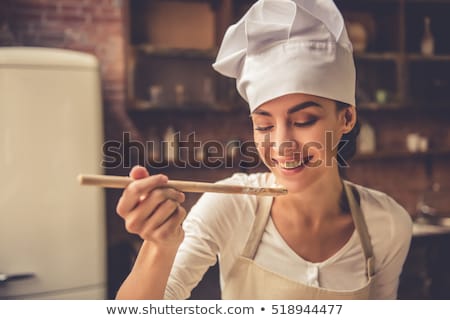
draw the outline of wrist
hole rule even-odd
[[[143,263],[147,265],[149,264],[156,264],[160,265],[165,264],[172,264],[178,249],[178,246],[168,245],[161,245],[161,244],[145,240],[142,245],[136,263],[140,264]]]

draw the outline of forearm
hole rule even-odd
[[[151,243],[144,241],[132,270],[117,292],[116,299],[151,299],[149,300],[163,299],[167,283],[177,250],[177,246],[160,248]]]

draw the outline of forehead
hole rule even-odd
[[[318,109],[322,109],[324,110],[332,108],[334,111],[335,102],[329,99],[312,95],[305,94],[299,93],[295,93],[278,97],[264,103],[254,110],[252,115],[283,114],[288,114],[292,113],[311,107],[315,107]]]

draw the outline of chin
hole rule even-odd
[[[312,183],[305,180],[298,180],[296,181],[284,179],[279,179],[277,176],[277,183],[284,186],[288,191],[288,193],[300,193],[306,190],[311,184]]]
[[[277,184],[281,185],[287,189],[289,193],[296,193],[301,192],[308,188],[309,185],[314,181],[313,177],[309,176],[305,174],[299,175],[301,174],[294,174],[287,176],[285,174],[281,173],[276,168],[271,170],[276,178]],[[304,173],[306,172],[301,172]]]
[[[288,193],[300,193],[306,190],[322,178],[329,172],[322,167],[308,167],[292,169],[288,170],[275,166],[276,167],[269,168],[276,178],[277,183],[285,187],[288,191]]]

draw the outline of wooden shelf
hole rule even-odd
[[[424,152],[395,151],[377,151],[372,154],[358,154],[351,160],[357,162],[361,161],[380,160],[393,160],[412,159],[417,160],[424,159],[428,157],[446,156],[450,156],[450,149],[444,149],[442,150],[432,150]]]
[[[196,159],[192,162],[191,160],[182,159],[175,161],[173,160],[163,159],[159,158],[148,158],[146,161],[146,166],[151,170],[157,169],[158,170],[167,170],[182,169],[184,170],[189,169],[193,170],[200,169],[237,169],[240,161],[239,159],[225,158],[212,158],[208,161],[212,162],[208,164],[205,159]]]
[[[397,110],[402,109],[400,110],[405,110],[405,109],[402,104],[394,102],[390,103],[385,103],[369,102],[365,102],[363,103],[357,103],[357,106],[358,110],[363,110],[361,111],[368,110]]]
[[[450,0],[406,0],[406,3],[414,3],[433,4],[437,4],[441,3],[446,4],[450,3]],[[388,0],[391,1],[393,0]]]
[[[420,54],[407,54],[406,57],[409,61],[419,61],[428,62],[426,61],[435,62],[450,62],[450,55],[435,55],[427,56]]]
[[[133,47],[135,52],[144,54],[150,57],[176,58],[191,59],[197,59],[214,60],[217,54],[217,49],[213,48],[208,50],[190,49],[174,48],[167,48],[159,47],[149,44],[141,44]]]
[[[248,108],[245,108],[241,105],[232,106],[224,105],[220,103],[210,104],[203,102],[189,102],[182,105],[178,106],[174,103],[169,103],[161,105],[152,105],[150,101],[142,100],[133,101],[127,111],[132,114],[157,113],[169,113],[176,112],[197,114],[200,113],[223,113],[248,112]]]
[[[398,107],[387,107],[386,108],[384,104],[377,108],[362,108],[360,104],[357,104],[357,112],[362,115],[367,116],[371,116],[376,117],[384,115],[384,116],[403,115],[403,117],[406,113],[411,117],[424,116],[429,117],[427,116],[437,115],[441,117],[443,116],[448,118],[450,114],[450,103],[446,104],[435,104],[431,107],[426,105],[425,101],[424,104],[417,103],[413,104],[405,104]]]
[[[400,61],[404,59],[410,61],[434,61],[441,62],[450,61],[450,54],[441,54],[426,56],[428,55],[423,55],[419,53],[408,53],[403,56],[398,52],[386,52],[382,53],[369,52],[365,53],[355,53],[354,56],[355,60],[363,61],[367,60],[368,61],[396,61],[394,62]]]
[[[396,52],[390,52],[378,53],[372,52],[369,52],[365,53],[355,53],[353,57],[357,60],[365,61],[363,60],[376,61],[397,61],[401,59],[401,57],[400,53]]]

